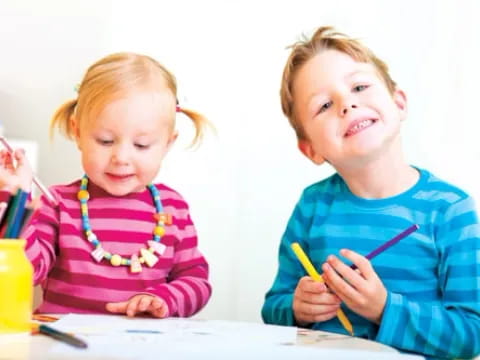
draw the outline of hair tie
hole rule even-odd
[[[180,106],[177,104],[176,107],[176,112],[181,112],[182,111]]]

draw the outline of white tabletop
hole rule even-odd
[[[239,359],[274,358],[278,360],[285,359],[325,359],[325,356],[336,359],[363,359],[367,360],[384,359],[413,359],[418,357],[403,355],[396,350],[383,344],[358,338],[319,331],[296,329],[296,338],[293,330],[293,342],[280,344],[264,343],[260,341],[251,342],[243,337],[242,330],[235,334],[231,334],[231,338],[236,336],[236,342],[232,342],[225,336],[226,343],[216,345],[206,342],[204,347],[201,342],[195,345],[198,349],[189,349],[188,343],[181,344],[175,341],[175,345],[157,348],[146,353],[132,351],[130,354],[125,354],[125,349],[118,352],[114,345],[108,351],[108,356],[104,353],[95,352],[95,346],[91,346],[85,350],[72,348],[46,336],[42,335],[17,334],[13,335],[0,335],[0,359],[26,360],[47,359],[57,360],[62,359],[86,359],[91,360],[104,359],[173,359],[226,359],[230,360]],[[251,323],[253,331],[259,328],[263,331],[279,330],[270,326]],[[248,330],[248,323],[234,322],[223,322],[230,325],[225,327],[227,332],[238,324],[242,324],[243,328]],[[99,338],[87,337],[87,342],[93,343]],[[146,345],[151,349],[152,343]],[[54,323],[50,324],[54,328]]]

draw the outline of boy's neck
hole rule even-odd
[[[358,168],[352,169],[336,169],[342,177],[353,194],[359,197],[367,199],[380,199],[394,196],[403,193],[415,185],[419,178],[420,174],[416,169],[407,164],[403,157],[403,153],[399,150],[394,156],[387,154],[369,162]]]

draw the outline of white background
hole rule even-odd
[[[480,129],[478,108],[480,49],[479,31],[480,2],[473,0],[332,1],[316,0],[264,1],[172,1],[68,1],[0,0],[0,118],[8,137],[32,140],[38,143],[38,175],[46,185],[72,181],[82,175],[76,146],[58,135],[52,144],[48,138],[49,120],[55,109],[63,102],[75,96],[74,88],[90,64],[111,52],[134,51],[154,56],[178,77],[180,105],[202,111],[215,125],[218,133],[208,135],[203,145],[196,151],[185,149],[193,133],[189,119],[179,116],[180,140],[164,163],[159,179],[182,193],[189,202],[199,235],[200,247],[210,262],[213,298],[199,316],[211,319],[260,321],[260,309],[276,270],[278,244],[289,216],[303,188],[331,173],[327,166],[316,167],[298,153],[294,134],[281,112],[279,101],[280,76],[288,53],[285,47],[321,25],[334,25],[339,30],[360,39],[389,64],[393,78],[406,91],[409,101],[409,119],[404,123],[403,135],[408,161],[462,187],[478,199],[480,190],[478,133]]]

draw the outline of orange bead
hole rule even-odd
[[[89,198],[89,194],[87,190],[80,190],[77,194],[77,198],[80,200],[88,200]]]

